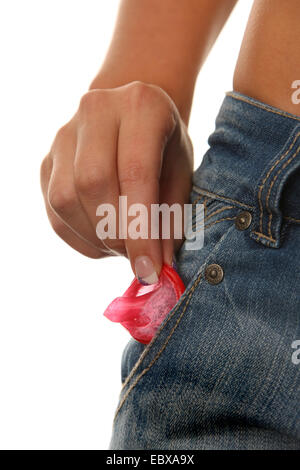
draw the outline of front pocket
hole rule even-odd
[[[132,391],[139,398],[140,393],[138,385],[142,379],[148,381],[155,383],[155,387],[159,387],[157,380],[158,376],[162,377],[164,375],[160,368],[160,364],[170,364],[172,370],[172,357],[166,359],[164,355],[168,354],[168,349],[174,349],[174,341],[176,351],[181,350],[185,345],[188,338],[186,328],[186,323],[193,322],[194,315],[195,301],[198,305],[201,288],[207,282],[205,278],[205,272],[207,265],[213,263],[220,252],[222,252],[222,246],[227,243],[232,231],[232,224],[223,233],[219,241],[212,248],[204,260],[203,264],[197,266],[197,270],[191,278],[184,293],[175,306],[170,312],[164,321],[156,335],[148,346],[143,349],[134,366],[130,359],[134,351],[137,353],[141,351],[138,346],[131,341],[125,351],[124,363],[130,364],[131,369],[130,373],[128,367],[124,369],[124,378],[126,376],[122,389],[119,404],[116,413],[116,418]],[[215,224],[216,227],[222,224]],[[178,267],[182,267],[181,262]],[[147,379],[143,378],[147,375]]]
[[[203,273],[206,265],[209,261],[214,259],[214,252],[218,250],[220,245],[232,228],[237,214],[241,212],[241,208],[234,205],[206,195],[200,197],[194,191],[191,195],[191,200],[194,205],[199,202],[205,204],[205,218],[204,222],[205,230],[204,245],[201,250],[193,251],[185,249],[185,242],[182,246],[178,254],[177,261],[177,269],[186,286],[186,290],[177,303],[166,317],[157,333],[149,345],[145,346],[134,340],[130,340],[123,353],[122,360],[122,375],[123,391],[120,404],[140,378],[149,371],[166,349],[169,342],[176,333],[177,328],[186,312],[194,293],[198,286],[203,280]]]
[[[214,257],[234,226],[236,217],[245,207],[237,201],[225,201],[218,197],[210,194],[200,194],[192,190],[191,201],[194,206],[198,203],[204,205],[204,246],[199,250],[186,250],[186,243],[183,244],[177,256],[177,269],[187,289],[177,303],[169,313],[163,322],[157,333],[149,345],[145,346],[134,340],[130,340],[123,353],[122,360],[122,393],[118,410],[122,407],[128,395],[142,377],[150,371],[165,351],[170,340],[177,334],[177,330],[188,309],[194,294],[199,285],[204,279],[204,272],[206,265],[214,261]],[[195,220],[195,214],[192,221],[195,226]]]

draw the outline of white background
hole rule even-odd
[[[109,302],[127,288],[132,277],[128,262],[121,258],[94,261],[78,254],[62,242],[52,231],[46,217],[39,185],[39,167],[58,128],[70,118],[76,109],[81,95],[85,92],[101,64],[111,36],[118,7],[119,0],[9,0],[0,3],[1,82],[0,93],[1,164],[0,173],[1,221],[0,368],[0,449],[106,449],[109,443],[113,416],[120,389],[120,364],[122,351],[130,336],[120,325],[111,323],[101,315]],[[189,132],[193,140],[197,166],[207,146],[207,139],[214,126],[214,121],[225,91],[232,89],[233,70],[252,1],[240,0],[199,77],[196,90]]]

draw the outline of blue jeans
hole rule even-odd
[[[194,176],[194,185],[191,197],[192,203],[203,203],[205,207],[205,236],[204,247],[197,251],[186,250],[184,243],[178,255],[178,270],[187,287],[182,297],[166,318],[159,332],[147,347],[131,339],[124,352],[122,360],[122,378],[123,386],[114,424],[110,449],[147,449],[174,450],[186,449],[300,449],[300,365],[291,359],[295,351],[291,345],[300,338],[300,118],[281,111],[237,93],[228,93],[225,99],[216,122],[216,129],[209,139],[210,147]]]

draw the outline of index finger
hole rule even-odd
[[[162,266],[162,247],[160,238],[151,238],[151,233],[159,233],[159,227],[153,227],[154,222],[151,218],[151,211],[155,204],[159,204],[160,181],[163,153],[167,138],[167,134],[162,125],[145,113],[141,113],[138,120],[136,116],[127,117],[121,121],[118,145],[118,176],[121,196],[127,196],[126,204],[130,218],[123,214],[123,223],[127,219],[127,230],[125,242],[127,253],[136,276],[141,281],[148,284],[156,283]],[[140,238],[132,238],[138,236],[140,230]]]

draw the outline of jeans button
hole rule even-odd
[[[251,213],[247,211],[244,211],[237,215],[237,216],[235,220],[235,225],[237,229],[242,231],[248,229],[252,221],[252,217]]]
[[[215,285],[219,284],[223,279],[224,275],[224,274],[223,270],[221,266],[217,264],[212,264],[208,266],[207,267],[205,271],[205,278],[210,284]]]

